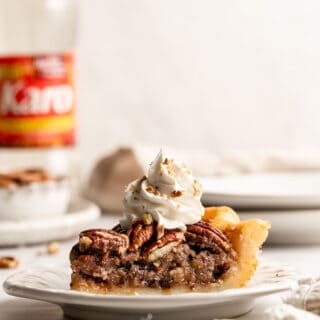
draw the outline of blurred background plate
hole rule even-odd
[[[31,244],[63,239],[70,238],[77,235],[81,230],[88,228],[88,226],[100,216],[100,211],[96,205],[84,199],[77,199],[72,201],[66,214],[62,216],[33,220],[23,221],[6,221],[0,222],[0,246],[13,246]]]
[[[271,227],[267,241],[268,244],[303,245],[316,244],[320,244],[320,209],[316,209],[312,210],[269,210],[255,211],[255,210],[243,212],[239,212],[241,219],[244,220],[256,218],[267,220],[271,222]]]
[[[202,200],[205,205],[227,205],[234,208],[259,209],[273,208],[274,209],[293,209],[320,208],[320,172],[306,172],[304,173],[288,173],[266,174],[252,174],[226,177],[202,178],[203,194]]]

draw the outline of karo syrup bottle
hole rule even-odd
[[[75,117],[76,99],[74,87],[74,50],[76,39],[78,9],[76,0],[0,0],[0,170],[10,170],[28,167],[42,167],[57,175],[74,175],[75,148],[76,134]]]

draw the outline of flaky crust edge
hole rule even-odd
[[[239,217],[235,211],[228,207],[206,207],[204,216],[202,218],[221,230],[228,236],[237,254],[237,258],[234,264],[224,276],[217,289],[222,290],[222,289],[237,288],[245,286],[254,274],[258,264],[258,255],[262,245],[268,237],[268,231],[270,227],[270,222],[258,219],[252,219],[241,222]]]

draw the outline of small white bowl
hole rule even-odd
[[[22,186],[18,186],[13,189],[5,188],[0,188],[0,220],[13,221],[29,220],[36,218],[43,218],[63,215],[66,211],[70,200],[71,192],[69,182],[65,177],[64,179],[45,182],[37,182]]]

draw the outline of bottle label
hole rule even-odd
[[[73,145],[75,141],[75,97],[73,79],[73,57],[72,53],[67,53],[63,54],[57,54],[41,55],[0,57],[0,146],[25,147],[39,147],[62,146]]]

